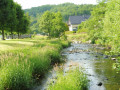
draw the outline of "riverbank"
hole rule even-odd
[[[0,48],[1,46],[0,55],[1,55],[0,60],[0,90],[6,90],[4,89],[11,90],[25,90],[30,89],[37,81],[41,81],[40,80],[49,69],[56,63],[57,63],[61,62],[61,58],[60,51],[64,48],[69,46],[70,45],[68,41],[61,40],[57,39],[52,39],[50,40],[45,37],[39,36],[41,37],[36,37],[32,39],[24,39],[14,40],[4,41],[0,41]]]
[[[71,88],[71,90],[84,90],[82,89],[76,89],[77,87],[75,83],[72,83],[72,81],[70,78],[67,83],[66,80],[69,76],[69,71],[67,74],[67,71],[72,70],[70,69],[74,70],[74,68],[79,66],[80,67],[84,68],[83,71],[84,75],[88,76],[87,77],[88,84],[86,83],[88,90],[119,90],[120,84],[120,79],[119,81],[120,76],[118,72],[112,68],[112,64],[116,62],[115,60],[111,60],[108,56],[104,54],[105,50],[102,47],[102,46],[90,44],[74,43],[71,46],[63,50],[62,55],[66,57],[66,63],[63,65],[58,67],[60,67],[64,66],[62,71],[63,71],[64,74],[57,75],[60,77],[56,77],[55,74],[54,76],[55,72],[52,72],[52,75],[50,75],[54,77],[49,77],[51,80],[52,84],[50,84],[48,88],[52,90],[62,90],[58,88]],[[82,81],[81,83],[85,81],[87,79],[81,78],[82,76],[80,78]],[[74,71],[73,70],[71,76],[74,75]],[[70,79],[71,81],[71,83],[69,84],[68,85]],[[74,86],[73,88],[72,86],[73,84]],[[35,89],[35,90],[39,90],[39,89]],[[41,89],[41,90],[45,90],[43,89]],[[80,79],[78,82],[79,83]],[[68,73],[68,77],[67,75]],[[79,75],[77,76],[79,77]],[[69,86],[70,84],[71,86]],[[81,86],[80,84],[79,86]],[[61,83],[63,84],[60,84]]]

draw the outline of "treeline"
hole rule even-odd
[[[91,5],[78,5],[71,3],[63,3],[65,4],[53,5],[45,5],[38,7],[36,7],[29,9],[24,10],[27,14],[28,12],[31,17],[31,23],[30,28],[32,32],[33,34],[33,32],[40,33],[41,31],[39,28],[39,26],[38,21],[39,23],[38,19],[40,19],[40,18],[44,12],[48,11],[53,12],[57,13],[55,12],[60,12],[63,18],[63,21],[66,22],[68,21],[69,16],[80,15],[90,15],[90,13],[95,6],[96,5],[89,4]]]
[[[29,24],[30,24],[29,19],[29,18],[28,14],[25,15],[23,10],[22,10],[20,5],[14,2],[12,1],[14,0],[1,0],[0,3],[0,32],[2,35],[2,40],[5,40],[5,33],[8,34],[10,34],[12,37],[13,39],[13,34],[18,34],[18,39],[21,33],[22,34],[23,34],[27,32]]]
[[[120,29],[119,31],[120,27],[120,1],[118,0],[108,0],[106,3],[105,0],[101,0],[103,1],[99,3],[100,4],[96,6],[91,13],[91,17],[85,22],[84,22],[78,27],[80,28],[84,28],[88,29],[89,38],[93,41],[91,42],[94,43],[105,45],[111,47],[111,52],[115,54],[116,53],[118,54],[120,51]]]
[[[62,36],[64,36],[64,33],[67,29],[68,31],[68,25],[67,24],[63,22],[63,20],[62,16],[60,12],[55,13],[49,12],[51,11],[46,11],[41,17],[41,19],[39,21],[39,28],[51,38],[58,38]]]
[[[79,29],[87,29],[88,31],[89,39],[91,39],[92,43],[94,43],[104,45],[110,48],[111,48],[109,54],[116,55],[114,56],[119,56],[120,54],[120,0],[108,0],[106,3],[105,0],[101,0],[103,1],[99,3],[100,4],[95,7],[97,8],[94,8],[91,14],[91,16],[87,21],[82,23],[79,27]],[[118,63],[114,65],[118,65],[116,66],[120,71],[120,63]]]
[[[64,21],[67,21],[69,17],[69,16],[74,15],[82,15],[87,14],[85,15],[90,15],[90,11],[92,11],[93,7],[94,7],[96,6],[91,4],[89,5],[90,4],[86,5],[88,4],[84,5],[78,5],[71,3],[63,3],[65,4],[53,5],[45,5],[38,7],[32,7],[34,8],[24,10],[25,12],[29,12],[29,15],[35,17],[37,17],[37,14],[41,15],[46,11],[55,12],[59,12],[57,11],[61,12],[61,13],[63,17]]]

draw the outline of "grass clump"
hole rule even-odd
[[[58,78],[56,82],[51,84],[50,86],[49,84],[48,90],[87,90],[88,81],[86,75],[81,71],[80,71],[78,67],[76,69],[72,70],[71,70],[68,72],[66,72],[68,73],[64,75],[63,73],[59,73],[58,76]]]
[[[9,90],[17,90],[15,89],[19,90],[23,89],[27,89],[31,86],[29,85],[32,85],[32,68],[30,68],[30,65],[27,60],[24,61],[22,60],[23,58],[16,57],[16,58],[13,56],[9,57],[11,58],[5,59],[7,58],[3,59],[6,61],[1,61],[0,76],[0,90],[4,90],[8,89]]]

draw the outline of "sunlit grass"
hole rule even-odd
[[[68,36],[68,40],[71,40],[69,41],[74,40],[79,41],[83,42],[83,43],[87,41],[88,37],[87,33],[75,33],[71,34],[66,35]]]
[[[83,70],[81,70],[77,67],[76,69],[68,71],[66,74],[62,72],[59,72],[57,77],[58,77],[56,81],[54,82],[56,83],[51,83],[48,88],[48,90],[87,90],[88,81],[86,75],[81,71]]]
[[[61,52],[62,48],[69,46],[69,42],[67,41],[62,41],[58,39],[54,39],[48,40],[47,37],[40,36],[38,36],[31,39],[22,39],[18,40],[16,39],[12,40],[0,41],[0,47],[2,47],[2,49],[0,49],[0,90],[7,90],[5,89],[12,90],[23,90],[30,89],[34,83],[38,80],[40,80],[43,76],[52,66],[52,64],[59,63],[61,59],[60,50]]]
[[[29,47],[33,45],[34,45],[35,41],[34,39],[34,41],[29,39],[27,40],[20,39],[18,40],[17,38],[16,40],[12,40],[0,41],[0,51],[3,51],[16,49]]]

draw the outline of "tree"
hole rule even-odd
[[[11,9],[12,11],[11,7],[12,7],[14,3],[13,0],[0,0],[0,28],[2,32],[2,40],[5,40],[4,33],[4,29],[5,31],[8,27],[9,29],[9,24],[12,22],[9,22],[11,18],[10,18],[12,14],[11,13]]]
[[[39,25],[41,30],[45,32],[46,33],[48,33],[48,36],[51,36],[51,31],[52,25],[52,21],[54,18],[54,17],[53,13],[51,13],[48,11],[46,11],[42,16],[39,23],[41,24]]]
[[[17,31],[16,30],[16,27],[18,23],[16,12],[16,10],[17,4],[15,2],[11,7],[11,15],[9,21],[10,22],[9,27],[9,31],[11,32],[11,36],[13,40],[13,32]]]
[[[56,13],[55,12],[55,17],[52,21],[52,30],[51,28],[52,32],[51,30],[51,36],[54,37],[60,37],[61,36],[63,32],[65,32],[67,26],[66,25],[63,21],[62,16],[60,12]]]
[[[23,22],[24,18],[23,20],[24,14],[23,10],[22,10],[20,5],[16,3],[16,10],[17,20],[18,22],[16,27],[17,27],[16,31],[18,34],[18,40],[20,37],[20,33],[23,28],[24,24],[24,20]]]
[[[103,39],[102,35],[103,31],[104,20],[105,16],[106,8],[106,3],[104,3],[104,1],[100,3],[93,9],[93,12],[92,10],[91,14],[90,18],[86,21],[81,24],[83,24],[82,28],[84,28],[84,27],[88,29],[89,40],[90,39],[91,39],[93,44],[94,43],[98,40],[101,39]],[[78,27],[81,28],[81,25]],[[104,44],[104,39],[103,42]]]
[[[30,18],[28,14],[27,14],[23,16],[22,21],[22,27],[20,31],[21,35],[22,34],[28,33],[27,32],[29,28],[30,21],[29,20]]]
[[[65,30],[69,28],[68,27],[63,21],[62,16],[60,12],[56,13],[51,13],[48,11],[46,12],[42,15],[42,16],[40,20],[40,25],[39,25],[42,31],[45,31],[43,32],[48,33],[49,38],[50,37],[54,37],[55,38],[60,37]]]
[[[13,0],[0,0],[0,29],[2,32],[2,39],[5,40],[5,38],[4,33],[7,32],[11,32],[12,40],[13,38],[13,32],[17,32],[18,33],[18,37],[19,39],[19,34],[22,33],[26,33],[29,25],[29,21],[28,16],[26,16],[24,15],[24,11],[22,10],[20,5],[16,3],[13,2]]]

